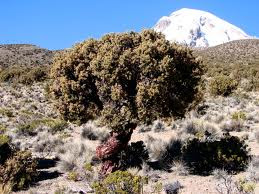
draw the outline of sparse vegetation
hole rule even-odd
[[[196,55],[202,56],[204,63],[208,69],[207,76],[213,78],[220,74],[231,77],[242,86],[242,80],[246,79],[249,84],[248,90],[259,90],[259,68],[258,63],[259,65],[258,42],[259,42],[256,38],[251,40],[239,40],[233,41],[228,43],[205,49],[195,51]]]
[[[31,67],[47,65],[51,64],[52,59],[54,54],[57,51],[52,51],[45,49],[40,48],[34,45],[24,44],[8,44],[4,45],[0,45],[0,51],[1,49],[0,56],[0,69],[9,67],[14,66],[20,66]]]
[[[247,181],[249,180],[243,179],[235,180],[233,176],[228,174],[226,171],[222,170],[216,170],[212,173],[214,174],[214,178],[218,181],[216,189],[219,194],[226,194],[224,193],[230,194],[234,194],[238,193],[243,194],[254,194],[255,187],[255,183],[253,182]]]
[[[67,122],[63,120],[53,119],[40,119],[38,120],[34,120],[26,124],[21,124],[23,125],[18,126],[18,133],[25,135],[35,135],[36,133],[36,131],[35,131],[39,126],[44,125],[48,127],[49,127],[49,131],[54,134],[55,133],[64,130],[68,125],[68,123]]]

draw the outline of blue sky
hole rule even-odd
[[[259,37],[259,0],[164,0],[0,0],[0,44],[21,43],[28,43],[37,45],[44,48],[53,49],[59,49],[71,47],[75,43],[91,37],[98,38],[107,33],[111,32],[140,31],[145,28],[149,28],[153,27],[160,17],[182,8],[193,8],[208,11],[233,24],[241,28],[250,35]]]

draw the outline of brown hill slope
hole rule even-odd
[[[45,65],[50,64],[54,54],[57,51],[52,51],[45,49],[40,48],[34,45],[24,44],[8,44],[4,45],[0,45],[0,69],[8,66],[30,66]]]
[[[217,73],[222,73],[228,75],[232,73],[238,73],[247,77],[252,69],[259,72],[259,39],[249,39],[245,40],[239,40],[230,42],[220,45],[214,47],[210,47],[205,49],[196,50],[194,51],[195,55],[198,55],[202,57],[204,62],[208,68],[208,75],[211,76],[215,75]]]

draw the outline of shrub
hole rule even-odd
[[[144,122],[150,122],[161,117],[182,116],[194,101],[199,101],[199,85],[203,71],[199,60],[192,56],[192,52],[187,48],[171,43],[165,39],[163,35],[156,33],[151,30],[145,30],[139,34],[134,32],[118,34],[109,34],[98,40],[91,39],[76,45],[71,49],[55,57],[51,73],[53,80],[52,90],[57,100],[57,107],[64,118],[73,121],[79,120],[83,122],[96,117],[96,115],[101,115],[105,124],[113,128],[120,129],[129,122],[137,120]]]
[[[108,130],[107,129],[103,127],[103,128],[96,126],[93,122],[89,122],[81,126],[82,128],[81,136],[83,139],[96,140],[101,140],[99,141],[103,142],[108,139],[109,135],[110,135]]]
[[[221,129],[225,132],[230,132],[235,131],[239,132],[243,130],[244,126],[243,121],[239,120],[230,120],[225,122],[221,125]]]
[[[61,152],[58,157],[59,157],[60,161],[59,159],[57,166],[61,172],[68,172],[73,171],[80,172],[86,166],[83,166],[87,163],[91,163],[92,159],[94,155],[94,150],[86,144],[79,142],[72,142],[68,144],[65,144],[59,152]]]
[[[201,141],[196,138],[189,140],[183,148],[183,160],[188,166],[193,173],[202,174],[209,174],[214,168],[220,169],[224,169],[229,172],[236,172],[244,170],[249,161],[250,157],[248,154],[247,146],[243,140],[242,141],[237,137],[226,134],[220,140],[212,141]]]
[[[216,170],[212,173],[214,174],[214,178],[217,180],[216,189],[219,192],[217,193],[223,194],[227,193],[228,194],[234,194],[238,193],[243,194],[253,194],[255,189],[256,183],[257,182],[252,182],[246,179],[242,178],[237,181],[236,180],[235,181],[233,176],[228,174],[226,171],[222,170]]]
[[[62,131],[67,127],[68,127],[68,123],[66,121],[57,119],[53,119],[47,122],[45,122],[48,127],[50,127],[50,132],[52,133],[56,133]]]
[[[9,143],[10,142],[10,138],[8,136],[0,134],[0,165],[4,164],[4,163],[11,155],[13,150],[12,149]]]
[[[84,165],[84,169],[87,171],[92,172],[93,170],[93,165],[92,167],[91,163],[85,163]]]
[[[67,178],[69,179],[67,180],[78,181],[79,179],[79,174],[77,172],[73,171],[69,172]]]
[[[0,172],[1,176],[0,179],[0,183],[4,185],[8,185],[9,184],[14,191],[17,190],[27,187],[30,183],[34,181],[34,180],[38,174],[36,170],[37,163],[36,162],[32,157],[30,152],[26,151],[19,151],[15,153],[14,153],[12,157],[6,160],[4,164],[0,166]]]
[[[34,152],[37,152],[38,155],[39,153],[41,157],[44,158],[47,156],[52,155],[50,154],[56,153],[58,147],[59,147],[64,144],[64,143],[60,137],[59,139],[59,136],[51,134],[51,133],[45,131],[38,134],[37,137],[33,143],[32,146]]]
[[[137,141],[139,142],[135,142],[131,143],[124,151],[123,150],[120,156],[120,169],[122,169],[126,170],[127,168],[136,167],[140,169],[141,169],[143,162],[147,161],[149,159],[149,155],[147,150],[145,146],[143,141]]]
[[[232,115],[232,119],[237,121],[242,120],[246,120],[247,117],[245,112],[240,111],[238,112],[234,112]]]
[[[47,66],[28,67],[20,66],[13,66],[3,69],[0,73],[0,81],[3,82],[20,83],[28,85],[34,83],[34,82],[38,82],[46,80],[48,76],[48,72],[49,70]]]
[[[20,68],[15,66],[7,68],[6,68],[1,71],[0,74],[0,81],[3,82],[11,82],[17,80],[18,80],[19,77],[23,74],[25,74],[25,69]]]
[[[116,172],[109,174],[103,181],[94,183],[93,186],[94,189],[97,194],[115,193],[119,193],[136,194],[143,193],[143,185],[146,181],[147,180],[143,177],[139,176],[135,176],[126,171],[116,171]]]
[[[46,80],[48,76],[48,67],[44,66],[40,66],[42,67],[34,67],[30,69],[29,70],[29,71],[24,74],[21,75],[18,81],[20,83],[24,84],[29,85],[35,82],[40,82]]]
[[[218,95],[227,96],[231,94],[236,88],[237,90],[238,83],[234,80],[228,76],[223,75],[219,75],[217,76],[216,76],[210,81],[209,90],[211,94],[215,96]]]
[[[181,140],[172,138],[166,145],[165,150],[165,151],[162,156],[160,160],[160,165],[161,165],[163,169],[167,169],[171,168],[172,162],[174,160],[180,160],[181,158],[182,152],[181,150],[182,146],[182,142]]]
[[[180,183],[179,181],[174,181],[176,182],[168,183],[165,185],[164,184],[164,188],[163,188],[166,194],[178,194],[180,189],[183,187]]]
[[[162,182],[155,182],[152,186],[152,190],[153,192],[151,193],[161,193],[163,189],[163,185]]]
[[[8,117],[13,117],[14,116],[12,110],[4,108],[3,108],[1,109],[0,110],[0,114],[1,114]]]
[[[163,160],[163,156],[165,155],[167,145],[166,142],[165,142],[161,139],[155,138],[151,136],[148,136],[147,139],[146,143],[148,152],[149,153],[150,161],[159,161]]]
[[[204,70],[200,60],[194,57],[191,50],[186,47],[171,43],[165,39],[163,35],[152,30],[145,30],[141,33],[129,32],[131,33],[111,34],[106,35],[99,40],[91,39],[78,44],[71,49],[66,51],[55,57],[51,71],[51,75],[53,82],[51,89],[56,101],[56,105],[62,117],[66,120],[82,123],[95,118],[100,117],[100,123],[108,127],[112,130],[111,137],[103,144],[97,147],[97,158],[110,161],[105,164],[113,164],[119,153],[126,147],[137,124],[151,124],[154,120],[175,117],[181,117],[201,100],[202,95],[201,90],[202,77]],[[108,169],[113,171],[115,165],[111,168],[103,167],[104,171]]]
[[[0,124],[0,134],[2,134],[6,132],[7,130],[7,129],[4,125]]]
[[[185,163],[182,161],[175,161],[174,160],[173,165],[171,169],[174,173],[174,174],[182,176],[185,176],[189,174],[189,173],[188,169],[189,170]]]

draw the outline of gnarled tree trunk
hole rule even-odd
[[[113,172],[117,170],[118,170],[119,165],[119,161],[118,156],[127,146],[133,132],[136,126],[134,125],[127,130],[123,130],[119,132],[111,132],[111,135],[108,140],[104,143],[97,147],[96,151],[96,155],[101,161],[102,159],[102,166],[100,172],[100,176],[103,177],[109,173]]]

